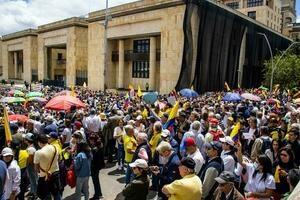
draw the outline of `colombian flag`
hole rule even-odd
[[[12,140],[11,132],[9,124],[7,109],[4,107],[4,125],[5,133],[6,143],[7,145],[10,144],[10,143]]]
[[[240,122],[238,122],[234,127],[230,134],[230,136],[234,142],[237,142],[238,140],[238,134],[240,127]]]
[[[170,127],[170,126],[174,124],[176,116],[177,116],[177,114],[179,107],[179,102],[178,100],[172,109],[168,118],[168,121],[165,123],[163,128],[166,129]]]

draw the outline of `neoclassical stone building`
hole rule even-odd
[[[107,26],[107,69],[105,73],[105,28],[104,24],[105,18],[105,10],[89,13],[88,18],[80,18],[76,17],[40,26],[35,30],[31,29],[3,36],[0,42],[0,52],[2,59],[0,55],[0,68],[2,66],[2,78],[24,81],[48,80],[53,84],[63,82],[68,86],[75,84],[82,85],[85,81],[90,89],[96,90],[111,89],[125,89],[130,84],[137,88],[139,84],[143,90],[148,83],[150,90],[156,90],[162,93],[167,93],[176,87],[187,86],[191,84],[198,84],[199,75],[198,66],[213,68],[215,64],[204,62],[202,66],[199,49],[201,32],[209,34],[211,30],[214,37],[210,38],[211,42],[225,38],[237,37],[235,31],[217,36],[213,32],[217,27],[209,28],[210,19],[201,26],[201,20],[210,15],[200,16],[204,11],[200,9],[203,1],[214,9],[210,13],[224,13],[219,18],[224,20],[234,18],[240,19],[248,23],[253,27],[258,27],[256,31],[263,32],[286,41],[274,44],[274,51],[278,48],[283,48],[289,40],[278,33],[246,16],[243,16],[236,11],[219,4],[202,0],[142,0],[135,2],[114,7],[109,9],[109,20]],[[235,66],[240,69],[247,65],[247,35],[252,33],[250,28],[243,28],[238,40],[233,41],[236,46],[234,51],[238,53],[227,55],[235,58]],[[234,85],[242,79],[238,72],[234,78],[227,81]],[[225,76],[215,81],[221,82],[229,78]],[[259,43],[265,43],[260,38]],[[230,29],[237,29],[231,25]],[[212,70],[210,73],[219,73]],[[210,20],[213,25],[215,20]],[[217,89],[217,86],[209,89]],[[204,40],[203,44],[209,41]],[[210,47],[207,51],[211,51]]]

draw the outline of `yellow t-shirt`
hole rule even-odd
[[[134,137],[132,136],[125,135],[124,140],[124,145],[125,157],[125,161],[128,163],[132,162],[133,156],[133,154],[128,153],[127,150],[135,150],[137,147],[137,143]]]
[[[56,140],[50,143],[50,144],[55,146],[56,147],[58,152],[59,152],[59,160],[63,159],[62,158],[62,147],[59,141],[60,140]]]
[[[154,156],[156,147],[157,147],[158,143],[161,138],[161,133],[154,133],[154,134],[150,140],[149,143],[151,147],[152,158]]]
[[[165,186],[168,191],[171,195],[169,198],[169,200],[200,200],[202,196],[202,183],[200,179],[197,175],[193,174],[189,175],[188,175],[179,180],[177,180],[168,185]]]
[[[20,150],[19,153],[18,163],[20,168],[21,169],[25,168],[27,165],[27,159],[29,156],[26,150]]]

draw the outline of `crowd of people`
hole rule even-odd
[[[126,185],[119,189],[127,200],[145,200],[150,190],[157,192],[158,199],[187,200],[237,200],[247,198],[266,200],[288,199],[300,180],[300,143],[299,139],[300,129],[300,107],[292,101],[292,95],[284,91],[265,95],[259,88],[247,91],[261,96],[261,101],[242,100],[237,102],[226,102],[221,99],[225,92],[209,92],[194,98],[188,98],[175,94],[176,102],[169,101],[172,94],[158,96],[157,102],[151,105],[146,103],[142,97],[122,95],[115,92],[105,93],[76,88],[77,97],[86,103],[86,108],[78,109],[74,105],[67,111],[46,110],[40,103],[27,102],[25,106],[21,104],[3,104],[9,114],[20,114],[28,116],[29,120],[11,122],[12,142],[5,144],[5,130],[2,124],[0,128],[1,145],[0,178],[0,193],[3,200],[25,199],[60,200],[67,185],[75,188],[72,199],[81,199],[82,194],[85,200],[95,200],[103,198],[99,177],[100,170],[105,168],[106,163],[116,163],[118,170],[124,173]],[[42,88],[46,98],[51,99],[61,89],[50,87]],[[89,194],[89,181],[91,175],[95,194]],[[8,89],[1,88],[0,92],[2,96],[7,96]],[[232,132],[237,132],[233,139]]]

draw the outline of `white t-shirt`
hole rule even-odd
[[[250,192],[265,192],[266,189],[270,189],[275,190],[276,188],[275,180],[272,174],[268,174],[266,179],[264,180],[266,181],[261,180],[263,174],[258,172],[254,178],[253,175],[256,169],[253,163],[247,163],[246,166],[248,176],[248,180],[246,185],[245,187],[245,191]],[[237,175],[241,175],[242,170],[242,166],[238,164],[237,171],[235,172],[238,172]],[[260,200],[270,200],[270,198],[260,198]]]
[[[187,155],[187,157],[188,157],[192,158],[195,162],[196,166],[195,164],[195,172],[197,175],[205,162],[204,158],[203,157],[198,148],[197,148],[196,152],[195,152],[192,154]]]
[[[235,162],[234,158],[230,155],[226,155],[226,153],[230,152],[228,151],[225,152],[224,149],[221,154],[221,157],[223,161],[224,165],[224,171],[227,171],[234,172],[235,166]]]

